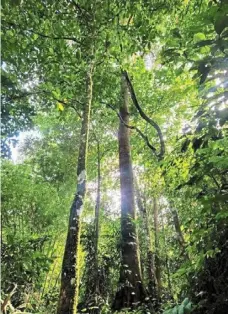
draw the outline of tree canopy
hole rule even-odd
[[[228,0],[112,0],[62,0],[58,1],[4,0],[2,4],[2,137],[1,146],[2,172],[2,290],[1,305],[3,313],[51,313],[64,314],[87,313],[165,313],[227,314],[228,310],[228,248],[227,244],[228,228],[228,142],[227,138],[228,102]]]

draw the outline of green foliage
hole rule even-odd
[[[164,312],[162,313],[167,314],[185,314],[192,313],[192,312],[194,308],[191,301],[190,302],[188,298],[184,299],[182,303],[180,305],[176,305],[174,308],[167,310]]]
[[[5,295],[13,284],[17,284],[17,289],[12,298],[12,302],[17,306],[24,304],[26,300],[34,297],[38,290],[42,292],[47,274],[51,272],[56,261],[56,243],[57,231],[63,234],[66,224],[66,217],[62,216],[61,221],[59,215],[62,209],[63,201],[59,202],[58,193],[54,186],[44,180],[35,172],[33,172],[31,165],[28,163],[19,164],[15,165],[5,160],[2,164],[2,221],[4,225],[2,236],[2,286],[3,292]],[[38,305],[36,300],[32,306],[31,304],[31,309],[36,309]]]
[[[6,284],[17,283],[20,287],[33,284],[34,278],[36,278],[36,284],[37,288],[41,288],[44,278],[45,273],[50,269],[50,265],[53,261],[53,259],[46,256],[45,252],[43,252],[43,248],[48,238],[34,238],[23,240],[24,239],[18,240],[11,236],[7,236],[7,243],[3,242],[2,247],[2,271],[3,275],[2,279],[4,283],[3,288],[8,288]]]
[[[94,237],[94,212],[97,188],[97,145],[99,140],[101,155],[101,200],[98,249],[98,267],[100,290],[96,295],[100,313],[109,313],[116,290],[119,277],[120,255],[120,206],[117,139],[119,118],[109,106],[118,109],[121,69],[127,70],[139,103],[146,114],[160,126],[165,142],[166,152],[163,160],[159,161],[134,129],[130,129],[133,168],[139,184],[143,205],[147,212],[149,234],[146,230],[143,216],[138,209],[137,218],[134,222],[138,230],[142,273],[146,289],[149,285],[148,266],[148,251],[159,253],[162,286],[160,308],[167,313],[185,314],[198,310],[191,304],[200,302],[201,292],[207,295],[206,273],[212,273],[213,283],[217,283],[215,277],[217,266],[226,259],[224,235],[227,229],[227,170],[228,166],[227,113],[227,1],[88,1],[3,1],[2,20],[3,41],[2,73],[2,157],[10,159],[12,146],[19,148],[20,158],[15,161],[2,160],[2,287],[4,297],[15,282],[18,286],[11,303],[16,307],[27,301],[27,309],[32,313],[55,313],[58,299],[62,258],[69,211],[75,191],[76,181],[76,163],[80,138],[81,117],[86,99],[86,72],[92,59],[95,63],[87,171],[88,186],[84,212],[82,218],[81,245],[79,251],[79,268],[80,274],[79,309],[82,313],[87,311],[96,312],[96,306],[89,304],[90,298],[94,297]],[[156,130],[142,119],[132,102],[129,109],[129,123],[141,130],[155,149],[159,150],[159,141]],[[155,236],[152,200],[156,196],[159,202],[158,227],[159,248],[155,248]],[[221,295],[225,301],[226,297],[221,290],[215,300],[205,299],[209,309],[215,302],[219,307]],[[177,212],[180,230],[175,226],[172,208]],[[29,131],[26,139],[21,142],[20,138],[24,131]],[[137,309],[133,313],[143,313],[144,309]],[[152,259],[156,266],[155,253]],[[155,293],[149,298],[154,301]]]

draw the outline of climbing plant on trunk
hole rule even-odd
[[[137,236],[135,223],[134,221],[136,216],[135,212],[134,195],[133,174],[131,158],[129,135],[129,130],[123,123],[128,124],[129,119],[128,106],[129,101],[128,96],[127,84],[124,76],[122,74],[121,83],[121,95],[120,99],[119,112],[123,122],[120,120],[119,129],[119,135],[118,139],[119,143],[119,165],[120,173],[121,195],[121,269],[120,274],[119,287],[114,301],[113,308],[118,310],[119,309],[136,305],[145,300],[145,293],[142,281],[139,260]]]
[[[93,63],[91,63],[88,70],[87,77],[87,99],[84,108],[82,119],[79,150],[77,170],[77,187],[76,192],[70,211],[69,223],[62,268],[61,285],[59,301],[57,313],[59,314],[66,313],[72,314],[76,312],[78,288],[77,258],[77,253],[80,236],[80,217],[82,212],[84,199],[86,191],[86,161],[88,142],[89,126],[92,97],[93,78],[92,80],[94,67]]]

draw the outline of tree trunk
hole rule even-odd
[[[142,216],[143,222],[143,226],[145,229],[145,238],[147,250],[147,257],[146,266],[148,281],[148,288],[149,294],[152,299],[156,299],[157,298],[157,294],[156,292],[157,288],[157,284],[156,280],[154,262],[154,258],[152,250],[152,244],[150,231],[149,222],[149,215],[148,211],[146,207],[143,203],[138,184],[136,178],[135,181],[135,186],[136,198],[137,206]]]
[[[62,266],[61,283],[60,293],[57,314],[75,314],[77,306],[78,284],[78,266],[77,255],[80,236],[80,216],[83,208],[83,204],[86,191],[86,157],[87,153],[88,139],[90,116],[92,97],[92,89],[93,83],[92,79],[93,67],[91,63],[87,75],[87,98],[84,109],[82,119],[78,160],[77,171],[77,189],[71,208],[70,213],[68,230]]]
[[[95,272],[95,293],[98,294],[99,292],[99,287],[98,268],[98,251],[99,231],[99,226],[100,210],[101,190],[101,165],[100,146],[98,139],[97,142],[97,194],[95,210],[95,266],[94,264]]]
[[[183,235],[181,230],[180,223],[177,211],[173,208],[171,208],[171,211],[174,225],[177,236],[178,242],[183,256],[187,259],[189,259],[188,252],[187,254],[186,247]]]
[[[89,260],[87,260],[87,267],[88,269],[85,275],[85,285],[86,289],[84,295],[84,299],[79,306],[80,307],[86,308],[88,313],[93,314],[97,314],[101,311],[98,306],[98,296],[101,295],[100,288],[99,283],[100,285],[100,276],[98,266],[98,252],[99,230],[100,207],[101,199],[101,162],[100,145],[99,141],[94,133],[95,139],[97,143],[97,192],[95,208],[94,224],[94,228],[91,234],[91,246],[88,252]]]
[[[163,232],[164,242],[165,258],[165,264],[167,272],[167,277],[168,287],[169,291],[170,299],[173,300],[173,294],[172,290],[173,292],[171,281],[169,262],[168,258],[167,249],[167,245],[165,229],[162,215],[161,218],[161,223]]]
[[[142,282],[138,251],[138,247],[135,221],[134,223],[135,215],[134,195],[133,174],[130,152],[129,133],[128,129],[120,120],[119,131],[119,160],[120,174],[121,196],[121,234],[122,238],[121,243],[121,249],[122,253],[121,260],[121,269],[119,287],[118,291],[117,291],[113,307],[116,310],[123,308],[136,306],[145,299],[145,294]],[[120,115],[123,120],[127,125],[129,121],[128,112],[128,96],[127,85],[123,75],[122,77],[121,84]]]
[[[99,230],[100,207],[101,197],[101,162],[100,147],[99,140],[96,139],[97,143],[97,193],[95,209],[94,232],[94,241],[93,239],[94,250],[92,253],[92,260],[91,271],[88,277],[86,285],[86,307],[88,307],[88,313],[92,314],[96,314],[100,312],[98,305],[98,297],[100,294],[98,264],[98,252]]]
[[[155,271],[157,283],[157,296],[159,301],[161,297],[161,264],[159,254],[159,231],[158,212],[158,205],[157,200],[158,199],[154,198],[154,222],[155,240]]]

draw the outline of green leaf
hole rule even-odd
[[[192,312],[193,307],[191,302],[189,302],[185,307],[185,313],[187,314]]]
[[[211,50],[209,46],[204,46],[206,47],[201,47],[200,52],[200,53],[205,54],[206,54],[210,53],[210,49]]]
[[[56,90],[57,91],[52,91],[52,95],[53,94],[55,98],[59,98],[60,96],[60,91]]]
[[[178,314],[178,306],[179,305],[175,306],[172,310],[172,314]]]
[[[195,42],[202,41],[202,40],[206,40],[206,38],[205,34],[200,32],[200,33],[195,34],[193,38]]]
[[[189,299],[187,298],[185,298],[182,303],[185,307],[189,302]]]
[[[58,102],[57,105],[58,110],[60,111],[64,111],[64,107],[62,103]]]

